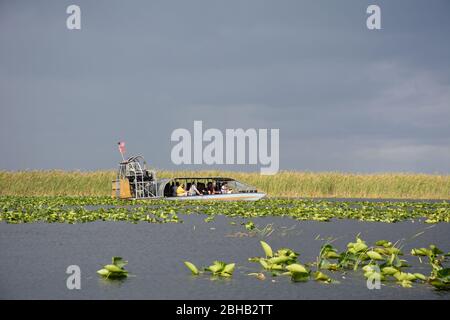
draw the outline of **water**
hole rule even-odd
[[[252,219],[257,226],[264,226],[273,222],[275,229],[268,237],[254,236],[250,238],[241,223],[244,219],[219,216],[212,222],[205,224],[201,215],[181,216],[183,224],[161,224],[113,222],[97,222],[82,224],[47,224],[41,223],[13,225],[0,223],[0,299],[450,299],[450,293],[436,291],[427,284],[414,284],[413,288],[403,288],[393,284],[382,285],[381,290],[367,290],[365,278],[360,272],[349,272],[342,279],[342,273],[333,273],[332,277],[341,283],[328,285],[311,281],[304,283],[292,283],[288,277],[268,277],[263,282],[246,274],[260,271],[259,264],[246,261],[249,257],[264,255],[259,243],[262,238],[275,248],[287,246],[301,253],[299,260],[303,263],[315,260],[322,244],[327,237],[338,238],[333,244],[341,249],[359,233],[369,243],[382,239],[393,241],[404,239],[406,254],[412,247],[423,247],[433,243],[446,251],[450,250],[450,224],[443,223],[432,225],[408,221],[391,224],[350,220],[338,220],[330,222],[297,221],[284,217],[268,217]],[[232,279],[211,281],[207,274],[194,278],[182,263],[186,259],[200,266],[206,266],[216,259],[238,263]],[[109,263],[112,256],[121,256],[130,261],[127,268],[134,276],[118,282],[108,281],[99,277],[95,272],[103,265]],[[73,264],[81,266],[81,290],[68,290],[66,286],[66,267]],[[430,270],[427,264],[421,265],[416,257],[406,256],[412,266],[411,271],[429,274]],[[410,238],[422,231],[426,231],[415,238]],[[230,221],[236,221],[237,225],[230,225]]]

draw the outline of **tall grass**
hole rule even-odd
[[[317,173],[307,172],[284,171],[272,176],[263,176],[258,173],[247,173],[216,171],[158,171],[158,178],[182,176],[220,176],[231,177],[254,186],[259,190],[266,192],[269,196],[298,197],[379,198],[450,199],[450,175],[404,174],[400,173],[366,174],[356,174],[332,172]],[[69,171],[58,171],[24,171],[14,172],[0,171],[0,195],[32,195],[37,196],[48,195],[55,196],[59,195],[80,196],[107,196],[111,194],[111,182],[115,177],[115,171],[99,171],[91,172]]]

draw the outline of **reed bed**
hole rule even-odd
[[[257,173],[247,173],[228,171],[158,171],[158,178],[200,176],[220,176],[231,177],[254,186],[260,190],[265,192],[271,197],[314,197],[347,198],[374,198],[423,199],[450,199],[450,175],[437,175],[396,173],[358,174],[349,173],[329,172],[318,173],[312,172],[282,171],[272,176],[264,176]],[[106,196],[111,194],[111,182],[117,174],[113,171],[95,171],[91,172],[51,170],[49,171],[0,171],[0,195],[57,196]]]

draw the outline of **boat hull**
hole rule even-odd
[[[167,197],[163,199],[172,200],[202,200],[207,201],[212,200],[217,201],[215,200],[228,201],[255,201],[263,198],[267,195],[265,193],[258,192],[254,193],[246,193],[224,194],[205,195],[197,196],[189,196],[171,197]]]

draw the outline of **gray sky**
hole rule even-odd
[[[114,168],[120,159],[116,144],[120,140],[126,141],[128,154],[141,153],[156,168],[258,170],[259,166],[176,166],[171,163],[170,152],[175,143],[169,141],[172,130],[187,127],[192,133],[194,120],[202,120],[205,128],[280,128],[280,169],[365,172],[394,171],[450,174],[450,162],[450,2],[446,0],[414,1],[316,1],[207,0],[169,1],[0,1],[0,170],[45,169],[71,169],[90,170]],[[66,28],[66,7],[71,4],[80,5],[82,13],[82,30],[72,32]],[[381,6],[382,30],[371,31],[366,28],[366,8],[370,3]]]

